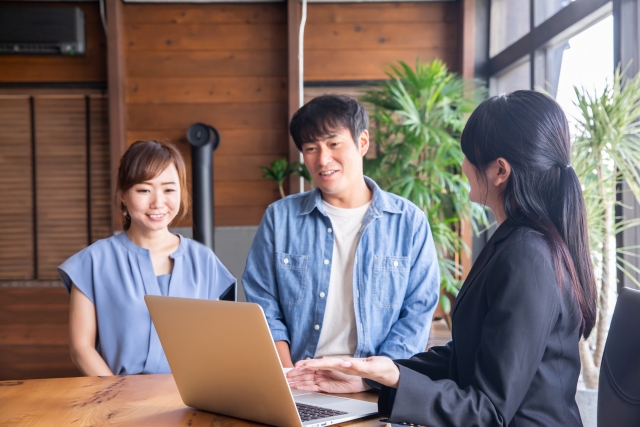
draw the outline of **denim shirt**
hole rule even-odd
[[[371,205],[365,216],[358,236],[353,275],[354,309],[357,328],[357,345],[354,357],[382,355],[395,359],[407,358],[414,354],[425,350],[430,329],[431,319],[439,298],[439,272],[434,243],[425,214],[408,200],[381,190],[374,181],[365,177],[366,184],[373,192]],[[242,280],[247,300],[259,304],[264,310],[274,341],[285,341],[289,343],[292,361],[314,357],[319,339],[327,301],[334,242],[331,220],[323,209],[320,190],[316,189],[302,194],[292,195],[269,206],[261,222],[251,248]]]

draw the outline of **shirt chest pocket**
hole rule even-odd
[[[373,297],[375,305],[382,308],[401,309],[408,284],[410,268],[410,257],[386,256],[374,256],[373,273]]]
[[[307,264],[308,256],[276,252],[276,275],[278,283],[279,299],[282,304],[291,306],[300,304],[302,300],[307,283]]]

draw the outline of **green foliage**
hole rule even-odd
[[[294,162],[290,165],[286,158],[275,159],[271,164],[271,167],[262,167],[261,169],[265,178],[275,181],[278,185],[279,191],[282,198],[286,196],[284,192],[283,184],[291,174],[297,175],[302,177],[310,183],[312,182],[310,174],[304,164],[298,162]]]
[[[454,73],[448,71],[444,63],[437,60],[429,64],[420,65],[417,60],[414,68],[401,61],[392,67],[388,75],[390,80],[382,83],[363,97],[363,101],[372,105],[373,139],[378,143],[379,151],[375,159],[365,159],[365,173],[376,181],[383,189],[409,199],[424,211],[429,222],[436,247],[442,279],[442,288],[456,295],[461,284],[460,277],[461,267],[455,260],[454,254],[468,249],[457,230],[461,220],[474,218],[478,224],[486,224],[485,209],[468,201],[469,185],[460,168],[464,157],[460,146],[459,139],[467,118],[484,95]]]
[[[617,69],[612,84],[608,84],[600,94],[590,93],[584,88],[574,87],[580,116],[576,118],[578,122],[578,133],[572,145],[572,160],[574,169],[582,184],[587,212],[589,233],[592,256],[596,268],[602,270],[602,265],[608,258],[608,254],[603,253],[605,239],[629,228],[640,225],[640,218],[616,222],[613,207],[620,204],[616,200],[616,185],[625,180],[636,199],[640,201],[640,74],[631,79],[623,78],[624,72]],[[640,272],[627,260],[623,259],[620,255],[637,256],[629,247],[617,249],[617,267],[636,284],[640,285],[629,270]],[[605,214],[608,209],[611,213]]]

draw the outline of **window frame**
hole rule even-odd
[[[614,3],[625,0],[577,0],[566,6],[537,26],[534,25],[535,15],[535,0],[529,0],[530,12],[530,31],[515,42],[504,49],[493,57],[489,57],[487,45],[487,54],[482,64],[476,64],[476,75],[488,81],[507,70],[524,57],[528,55],[530,63],[530,89],[534,89],[536,81],[540,79],[539,73],[541,69],[536,62],[536,52],[564,40],[568,39],[601,20],[615,11]],[[478,13],[490,17],[491,0],[483,4],[487,10],[479,10]],[[491,22],[485,18],[487,35],[487,44],[490,43],[491,33]]]
[[[530,0],[530,32],[525,35],[493,57],[489,57],[489,46],[491,34],[490,15],[491,0],[476,0],[476,46],[475,77],[489,84],[491,78],[495,78],[528,55],[530,60],[530,89],[534,90],[544,78],[544,66],[536,57],[539,52],[570,38],[609,15],[613,15],[614,25],[614,68],[621,64],[627,75],[632,76],[640,71],[640,0],[577,0],[566,6],[535,27],[535,0]],[[616,208],[616,218],[621,221],[633,218],[640,218],[640,206],[635,199],[629,195],[628,185],[622,182],[618,187],[617,197],[619,204]],[[616,237],[616,247],[640,246],[640,226],[620,232]],[[491,232],[473,238],[474,259],[486,242]],[[635,284],[618,269],[617,273],[618,291],[623,287],[636,288]],[[640,248],[635,255],[620,255],[640,270]],[[631,207],[623,210],[620,204]],[[640,272],[635,277],[640,280]]]

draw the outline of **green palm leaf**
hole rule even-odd
[[[459,144],[459,139],[468,115],[485,93],[474,88],[454,73],[450,72],[442,61],[437,60],[427,64],[416,63],[413,68],[401,60],[392,66],[387,74],[391,78],[366,94],[362,99],[374,107],[372,118],[374,139],[379,144],[379,155],[374,159],[365,159],[365,173],[375,179],[383,189],[400,195],[410,200],[423,210],[428,219],[436,248],[441,274],[441,288],[456,295],[460,285],[461,267],[454,259],[453,254],[468,249],[457,230],[461,219],[473,219],[480,225],[486,225],[485,210],[479,206],[472,206],[468,199],[468,183],[461,173],[461,164],[464,157]],[[475,223],[474,230],[480,231]]]

